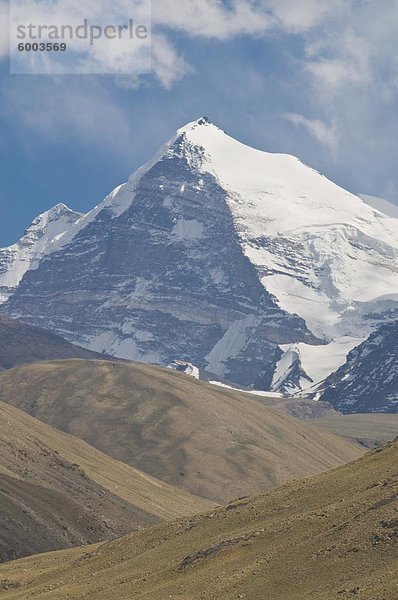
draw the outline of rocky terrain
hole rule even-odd
[[[322,383],[311,396],[330,402],[337,410],[346,413],[398,413],[398,319],[381,326],[363,343],[350,352],[345,364]]]

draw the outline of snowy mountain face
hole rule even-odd
[[[37,217],[19,241],[12,246],[0,249],[0,302],[4,302],[19,284],[27,271],[36,268],[41,260],[53,250],[54,244],[82,215],[73,211],[63,204],[59,204],[53,208]]]
[[[369,338],[349,354],[345,365],[327,378],[319,387],[316,393],[317,399],[327,400],[339,411],[348,413],[363,412],[375,412],[398,413],[398,320],[383,325],[377,330],[371,334]]]
[[[383,213],[386,215],[393,217],[398,218],[398,205],[392,203],[382,198],[372,196],[363,194],[359,194],[359,196],[365,203]]]
[[[125,358],[168,365],[178,358],[240,385],[293,393],[321,381],[345,362],[347,354],[383,322],[398,314],[398,219],[386,215],[334,184],[292,156],[259,152],[234,140],[204,118],[183,128],[155,157],[88,214],[80,218],[51,244],[51,254],[45,254],[25,276],[2,308],[7,313],[53,329],[78,344]]]

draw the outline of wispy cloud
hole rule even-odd
[[[240,36],[260,37],[291,34],[303,36],[307,54],[303,67],[316,84],[326,90],[327,94],[334,93],[347,83],[372,84],[381,61],[394,58],[398,31],[398,5],[396,0],[385,0],[381,3],[353,0],[236,0],[228,2],[220,0],[152,0],[154,75],[166,88],[192,71],[189,56],[184,56],[173,40],[176,33],[183,33],[186,37],[225,41]],[[79,0],[46,1],[24,0],[23,10],[38,22],[51,18],[55,22],[77,24],[87,17],[93,22],[115,22],[132,14],[132,7],[139,16],[141,2],[137,0],[87,0],[83,3]],[[98,43],[97,50],[83,66],[89,72],[120,68],[121,72],[138,71],[140,57],[134,54],[134,48],[126,41],[126,47],[115,52],[116,45]],[[0,0],[0,56],[6,57],[8,52],[8,2]],[[398,78],[396,66],[395,73],[395,86]]]
[[[252,0],[236,0],[228,7],[222,2],[218,0],[187,0],[183,1],[173,0],[153,0],[153,22],[155,27],[166,28],[170,30],[183,32],[188,35],[221,40],[226,40],[239,35],[262,35],[276,25],[276,21],[266,6]]]
[[[338,143],[338,136],[335,125],[329,125],[322,121],[315,119],[310,119],[298,114],[292,113],[288,113],[284,115],[287,120],[296,126],[301,126],[305,128],[310,135],[314,137],[317,141],[326,146],[332,151],[336,150]]]
[[[205,39],[225,41],[239,36],[262,37],[277,33],[305,33],[320,25],[332,15],[336,16],[348,0],[247,0],[233,0],[227,3],[220,0],[152,0],[153,46],[153,73],[166,88],[192,71],[188,57],[184,57],[173,43],[174,33],[182,33],[189,38],[201,37]],[[20,17],[30,17],[32,22],[62,24],[78,25],[85,17],[94,23],[111,23],[130,16],[133,12],[138,18],[146,3],[139,0],[87,0],[57,0],[24,0],[21,5],[15,0],[13,4],[13,11],[18,18],[18,10],[22,11]],[[104,40],[98,42],[87,60],[81,63],[81,70],[88,73],[103,72],[139,73],[142,59],[128,40],[111,45]],[[6,57],[8,52],[7,33],[8,28],[7,1],[0,0],[0,23],[2,34],[0,48],[0,56]],[[81,44],[75,43],[68,51],[76,54],[76,61],[80,61]],[[315,59],[312,66],[314,72],[323,68],[320,63],[317,67]]]
[[[398,34],[398,4],[396,0],[383,0],[383,2],[347,2],[345,10],[342,14],[333,16],[330,21],[326,22],[306,39],[307,67],[320,91],[324,91],[331,101],[330,95],[344,93],[347,85],[350,90],[356,86],[370,90],[377,81],[387,87],[392,86],[398,73],[398,64],[396,56],[396,42]],[[380,93],[379,85],[373,92]]]
[[[394,157],[398,151],[398,62],[396,49],[398,36],[398,0],[206,0],[205,0],[153,0],[153,77],[126,76],[99,80],[86,78],[81,82],[66,80],[63,85],[57,80],[31,84],[25,81],[23,87],[26,93],[18,92],[16,82],[7,81],[2,92],[7,99],[3,114],[44,138],[56,139],[61,129],[74,139],[100,141],[113,147],[118,158],[131,143],[133,118],[130,114],[132,95],[124,90],[137,90],[135,109],[139,108],[160,144],[171,131],[166,122],[195,117],[203,111],[223,119],[239,133],[248,131],[246,141],[265,147],[271,138],[271,147],[294,152],[324,171],[331,168],[330,175],[355,189],[356,180],[360,180],[362,190],[392,196],[396,187]],[[130,0],[61,0],[65,14],[88,15],[94,21],[106,15],[112,20],[129,14]],[[2,34],[7,32],[7,3],[0,0],[0,15]],[[5,57],[9,49],[3,34],[0,39],[0,52]],[[236,125],[249,112],[254,125]],[[114,57],[105,53],[100,59],[111,65]],[[93,115],[79,115],[88,105],[93,108]],[[229,54],[235,47],[234,62],[229,62]],[[206,52],[215,49],[214,60]],[[243,41],[249,38],[251,43],[244,46]]]
[[[321,24],[327,19],[332,16],[337,17],[345,7],[350,4],[350,0],[302,0],[298,1],[292,0],[264,0],[263,5],[265,9],[270,11],[273,16],[279,23],[281,30],[299,33],[303,33]]]
[[[178,51],[168,36],[161,33],[153,34],[152,43],[153,43],[152,56],[152,63],[153,71],[157,78],[168,90],[174,83],[182,78],[186,75],[193,72],[193,68]]]

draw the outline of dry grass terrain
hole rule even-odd
[[[60,337],[46,330],[28,325],[22,321],[13,319],[0,315],[0,371],[6,369],[12,368],[16,366],[46,360],[76,358],[97,358],[101,356],[97,353],[79,347],[72,344]]]
[[[374,448],[394,439],[398,434],[398,415],[374,414],[361,414],[343,415],[337,414],[324,417],[315,421],[316,425],[343,437],[351,441],[357,442],[369,448]]]
[[[198,496],[220,502],[273,487],[285,481],[329,469],[362,455],[360,448],[328,432],[269,407],[247,394],[228,394],[218,388],[170,370],[151,366],[97,361],[70,360],[35,364],[0,373],[0,399],[59,429],[77,436],[107,454],[166,482],[186,490]]]
[[[398,596],[398,441],[382,449],[375,451],[350,464],[305,480],[292,482],[267,493],[233,502],[224,508],[156,527],[101,545],[38,556],[4,565],[0,568],[0,580],[5,590],[2,596],[5,600],[27,600],[34,597],[43,600],[136,600],[232,600],[240,598],[247,600],[349,600],[357,597],[363,600],[396,600]]]
[[[210,503],[167,485],[114,460],[76,438],[57,431],[13,407],[0,403],[0,562],[24,555],[111,539],[149,525],[209,508]]]

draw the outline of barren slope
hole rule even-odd
[[[112,459],[77,439],[55,430],[13,407],[0,403],[0,561],[47,550],[69,547],[113,538],[160,521],[188,514],[210,507],[208,502],[190,496]]]
[[[116,541],[93,547],[35,557],[0,567],[0,580],[10,589],[2,596],[7,600],[17,600],[38,597],[44,600],[107,600],[111,598],[123,599],[162,600],[175,597],[184,600],[229,600],[240,598],[248,600],[343,600],[358,597],[364,600],[396,600],[398,585],[398,527],[397,512],[398,476],[397,471],[398,441],[385,448],[367,455],[356,462],[308,479],[289,483],[269,493],[241,500],[203,515],[152,528]]]
[[[359,456],[362,449],[327,432],[268,407],[248,394],[229,394],[215,387],[169,370],[149,366],[93,361],[72,360],[34,364],[5,372],[0,375],[0,399],[16,406],[45,422],[79,437],[106,453],[168,483],[175,485],[195,494],[216,501],[222,501],[269,488],[287,480],[326,470]]]

